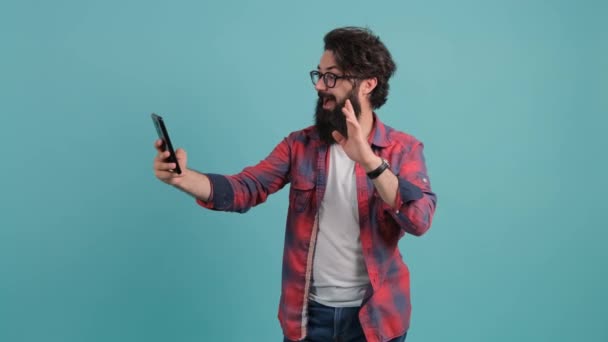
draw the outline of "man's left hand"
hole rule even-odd
[[[350,100],[346,100],[345,106],[341,109],[346,118],[347,130],[347,138],[335,130],[331,133],[335,140],[343,149],[350,159],[362,165],[367,171],[371,171],[380,164],[380,158],[374,154],[367,140],[357,119],[352,105]]]

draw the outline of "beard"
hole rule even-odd
[[[348,93],[346,98],[342,101],[338,102],[334,96],[326,93],[318,92],[319,97],[317,101],[315,113],[315,126],[318,131],[322,141],[330,145],[336,143],[335,139],[333,138],[332,133],[334,130],[339,132],[343,136],[348,138],[347,129],[346,118],[342,110],[345,105],[347,99],[351,101],[356,117],[358,120],[361,113],[361,106],[356,94],[356,88]],[[333,110],[327,110],[323,108],[324,98],[328,98],[333,100],[335,104]]]

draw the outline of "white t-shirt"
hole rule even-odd
[[[340,145],[334,143],[330,148],[328,177],[326,190],[319,209],[319,228],[313,262],[313,279],[310,299],[328,306],[341,307],[360,306],[369,285],[369,279],[364,261],[360,239],[360,232],[355,170],[355,162],[348,157]]]

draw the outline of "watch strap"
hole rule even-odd
[[[390,165],[389,164],[385,159],[382,159],[382,161],[381,165],[377,168],[367,173],[368,178],[372,179],[372,180],[380,176],[385,170],[389,168]]]

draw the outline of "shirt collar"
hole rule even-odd
[[[382,123],[375,113],[373,113],[373,123],[372,130],[367,141],[376,146],[381,147],[386,147],[390,146],[391,142],[389,135],[389,131],[386,126]]]

